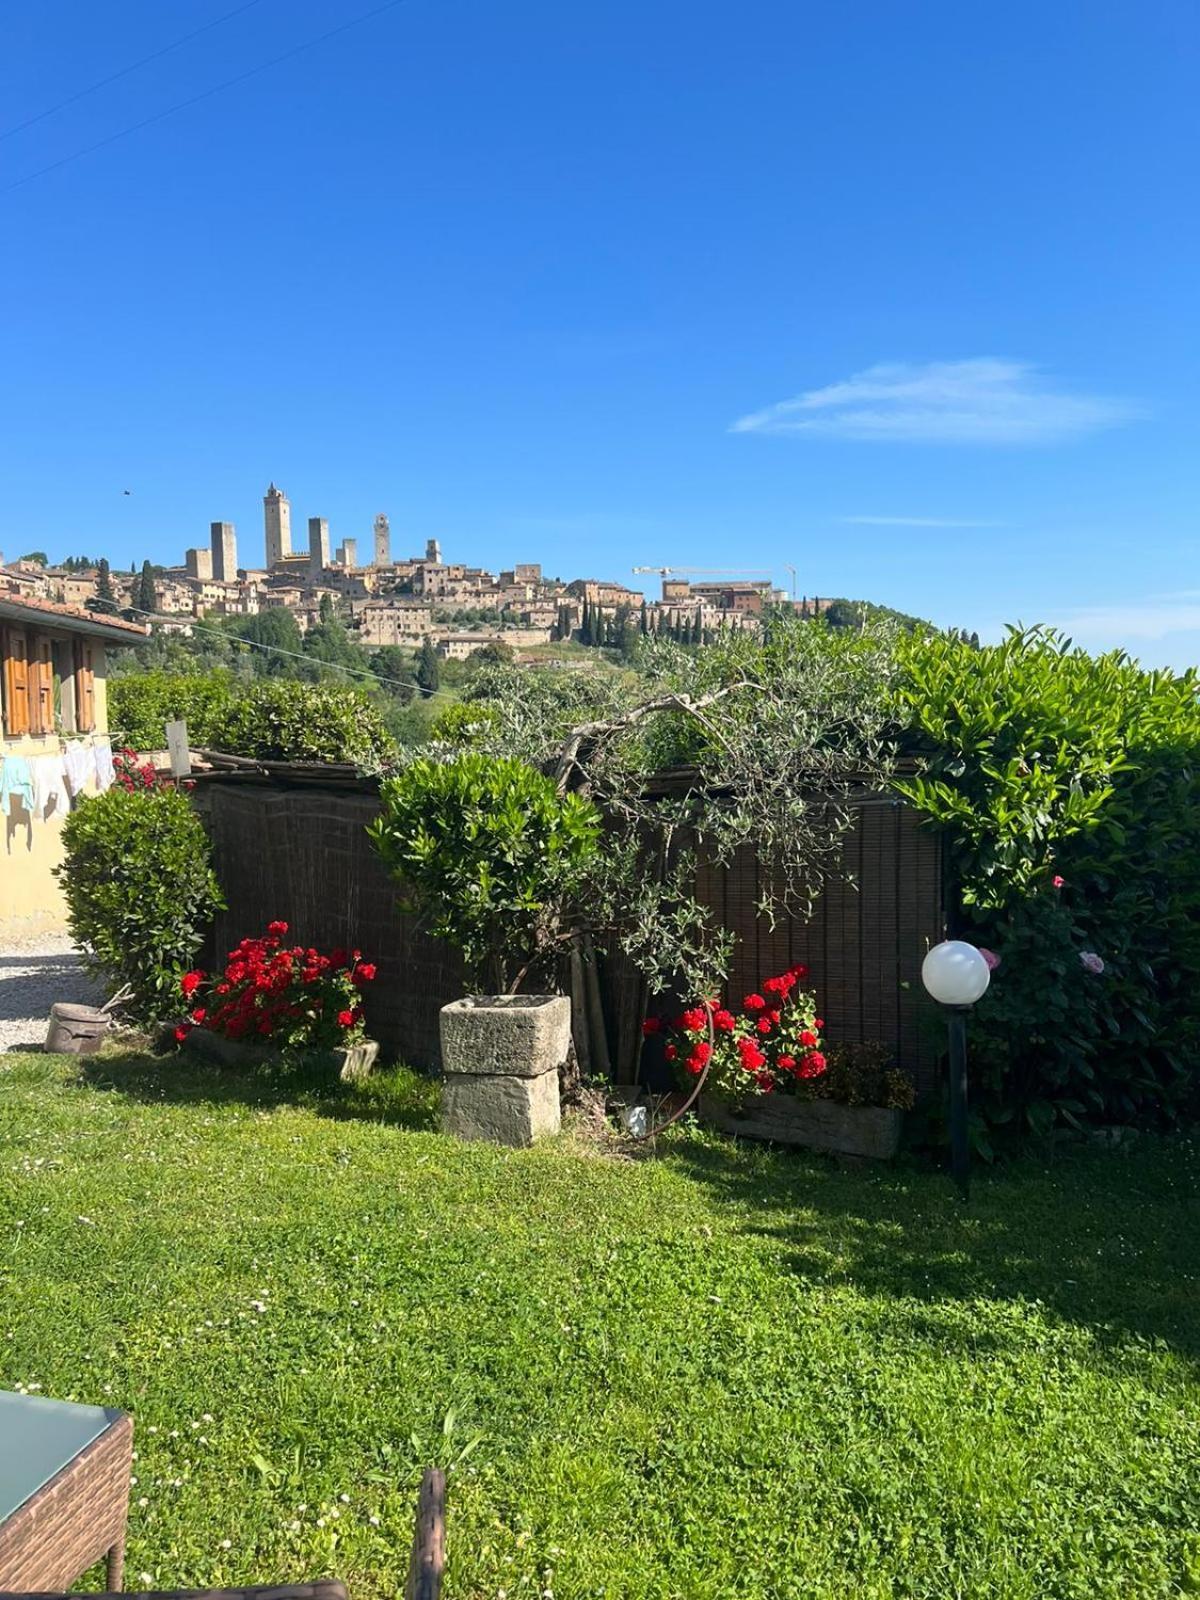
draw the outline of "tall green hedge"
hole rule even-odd
[[[1048,1131],[1057,1124],[1179,1117],[1196,1108],[1200,1071],[1200,686],[1196,673],[1143,672],[1120,652],[1093,658],[1046,630],[1012,630],[1001,645],[981,650],[945,636],[904,641],[901,713],[916,739],[926,770],[896,786],[944,832],[962,904],[960,933],[1002,958],[973,1025],[972,1058],[982,1139],[1003,1128]]]
[[[101,795],[87,798],[66,818],[63,830],[65,861],[56,871],[64,891],[72,934],[93,967],[116,987],[127,984],[132,992],[131,1011],[145,1021],[177,1015],[183,1006],[178,980],[193,962],[209,923],[224,901],[210,866],[210,848],[203,828],[186,794],[167,787],[131,792],[116,785]]]
[[[250,758],[347,762],[375,771],[395,752],[395,744],[373,699],[359,690],[338,685],[308,684],[285,678],[243,681],[222,670],[205,674],[131,673],[111,680],[109,694],[109,722],[117,739],[139,749],[161,749],[165,743],[164,724],[183,717],[193,746],[213,748]]]

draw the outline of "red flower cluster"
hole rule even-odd
[[[311,947],[284,945],[289,930],[287,922],[273,921],[264,937],[243,940],[229,955],[222,976],[214,979],[197,970],[182,975],[180,990],[190,1006],[189,1021],[175,1029],[175,1037],[182,1042],[192,1026],[203,1026],[233,1039],[271,1040],[283,1047],[336,1047],[362,1038],[361,986],[376,978],[376,966],[362,961],[360,951],[336,950],[327,955]],[[193,1003],[205,984],[211,989],[207,1006]]]
[[[150,760],[141,761],[137,752],[129,748],[123,748],[113,753],[114,781],[129,792],[140,792],[158,787],[159,781],[155,767]]]
[[[799,1082],[823,1076],[827,1069],[826,1057],[819,1048],[823,1021],[817,1016],[812,995],[799,987],[809,972],[799,963],[783,973],[763,980],[761,990],[745,995],[740,1016],[713,999],[688,1007],[672,1019],[648,1018],[642,1027],[645,1038],[664,1033],[673,1036],[663,1049],[666,1061],[678,1064],[686,1075],[695,1079],[708,1067],[715,1086],[732,1095],[794,1090]]]

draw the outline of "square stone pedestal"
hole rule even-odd
[[[564,996],[516,996],[472,996],[443,1007],[440,1018],[443,1065],[445,1075],[441,1121],[443,1131],[468,1139],[484,1139],[518,1148],[560,1130],[559,1070],[568,1060],[571,1038],[570,1000]]]

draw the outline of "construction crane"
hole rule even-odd
[[[773,579],[773,572],[765,569],[715,569],[685,566],[646,566],[633,566],[632,573],[637,574],[655,574],[661,577],[679,576],[686,577],[690,576],[737,577],[749,579],[760,578]]]

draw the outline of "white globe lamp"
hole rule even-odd
[[[966,1038],[966,1013],[988,990],[991,974],[988,962],[975,946],[960,940],[946,940],[932,947],[924,958],[921,971],[923,985],[932,998],[945,1009],[948,1031],[951,1169],[964,1199],[969,1195],[970,1156]]]
[[[987,990],[990,980],[990,970],[984,957],[975,946],[961,940],[946,940],[931,948],[923,962],[921,972],[924,987],[933,999],[944,1006],[965,1007],[975,1004]]]

